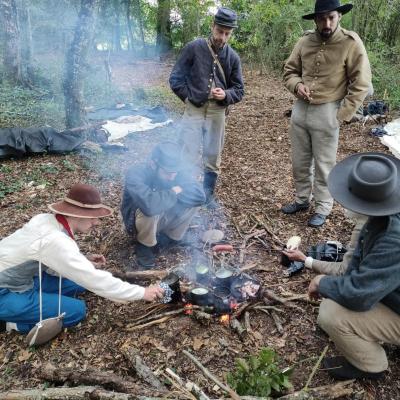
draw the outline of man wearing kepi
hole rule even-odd
[[[40,307],[42,307],[42,319],[53,318],[64,311],[63,326],[67,327],[76,325],[85,318],[86,310],[85,301],[74,298],[76,294],[89,290],[98,295],[114,301],[124,303],[141,299],[154,300],[163,295],[163,290],[156,286],[146,288],[130,284],[112,276],[111,273],[95,268],[106,263],[103,255],[90,255],[86,257],[81,253],[75,240],[75,233],[89,233],[92,228],[99,224],[99,219],[112,214],[112,209],[102,204],[99,191],[92,186],[84,184],[75,184],[63,201],[49,205],[51,213],[36,215],[20,229],[0,241],[0,329],[15,329],[24,333],[28,332],[39,320]],[[51,274],[44,272],[38,278],[38,273],[43,269],[52,270]],[[61,299],[61,310],[59,310],[59,295]],[[39,294],[39,281],[42,289]]]
[[[290,134],[292,150],[292,165],[296,194],[295,201],[282,207],[282,213],[293,214],[309,208],[313,188],[315,201],[315,212],[307,223],[313,227],[319,227],[323,225],[333,206],[333,200],[327,188],[327,177],[336,162],[340,122],[350,122],[366,96],[371,85],[371,73],[368,57],[362,41],[356,33],[340,27],[341,16],[353,9],[351,4],[340,5],[339,0],[317,0],[314,13],[303,16],[304,19],[314,20],[317,28],[313,31],[307,31],[297,43],[284,67],[284,80],[286,88],[298,97],[292,111]]]
[[[376,153],[363,153],[351,156],[336,165],[331,172],[328,179],[328,186],[333,198],[346,208],[369,217],[360,234],[356,249],[344,275],[340,276],[319,275],[312,280],[309,287],[309,297],[324,297],[319,309],[318,323],[328,334],[343,356],[326,359],[324,363],[330,374],[338,379],[366,378],[379,379],[388,366],[387,358],[381,343],[400,345],[400,160],[384,154]]]
[[[121,210],[126,229],[129,234],[136,234],[136,260],[140,267],[152,269],[155,265],[156,250],[173,246],[179,244],[184,236],[197,209],[205,203],[205,196],[201,184],[187,171],[188,166],[185,160],[183,146],[173,142],[162,142],[153,149],[150,160],[146,163],[131,167],[127,172]]]
[[[183,48],[170,76],[170,85],[175,94],[185,103],[185,111],[183,117],[180,138],[186,146],[193,166],[197,166],[202,161],[204,172],[204,187],[207,198],[207,204],[210,209],[218,207],[214,197],[214,192],[220,170],[221,156],[224,144],[225,126],[225,115],[228,106],[240,101],[244,94],[244,89],[240,59],[237,54],[227,43],[232,34],[233,29],[237,27],[237,14],[228,8],[220,7],[215,15],[209,39],[199,38],[189,43]]]

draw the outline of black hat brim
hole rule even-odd
[[[372,153],[363,153],[355,154],[345,159],[339,163],[333,168],[328,177],[328,188],[330,193],[335,200],[345,208],[363,215],[372,216],[384,216],[396,214],[400,212],[400,160],[392,156],[384,154],[396,165],[398,173],[397,180],[397,186],[395,191],[387,200],[374,202],[361,199],[350,192],[348,185],[348,178],[355,164],[361,156],[368,155],[382,155],[382,153],[370,152]]]
[[[349,12],[353,8],[353,4],[345,4],[341,6],[334,9],[321,11],[321,12],[304,15],[302,17],[303,19],[308,20],[313,20],[317,14],[323,14],[334,11],[337,11],[344,15],[345,14]]]

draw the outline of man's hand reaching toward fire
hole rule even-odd
[[[154,285],[145,288],[145,292],[143,298],[143,300],[148,301],[155,301],[155,300],[163,298],[164,292],[164,290],[159,286]]]
[[[222,101],[223,100],[226,98],[226,94],[224,90],[221,88],[215,88],[211,90],[212,97],[216,100]]]
[[[104,256],[100,254],[89,254],[88,256],[87,254],[87,259],[93,263],[96,267],[104,266],[106,264],[106,260]]]

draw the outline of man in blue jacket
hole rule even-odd
[[[157,244],[164,246],[168,246],[176,244],[182,239],[188,228],[191,220],[198,208],[205,203],[205,195],[201,184],[193,178],[191,174],[187,172],[188,166],[185,162],[183,147],[173,142],[162,142],[153,149],[149,162],[144,164],[131,167],[128,171],[126,176],[121,211],[128,234],[136,234],[136,260],[140,267],[147,268],[153,268],[155,264],[155,253]]]
[[[343,356],[327,358],[323,365],[333,377],[340,379],[364,378],[377,379],[381,378],[388,365],[387,357],[381,343],[400,345],[400,160],[388,155],[379,153],[362,153],[350,156],[335,166],[328,177],[328,186],[333,198],[346,208],[370,217],[361,232],[355,251],[344,276],[333,276],[319,275],[312,280],[309,287],[309,297],[323,296],[323,300],[319,309],[318,323],[328,334]]]
[[[188,43],[183,49],[172,71],[169,82],[172,90],[185,104],[185,111],[183,117],[180,138],[186,146],[192,163],[195,167],[202,161],[204,169],[204,187],[209,208],[214,208],[218,207],[213,196],[218,176],[220,172],[221,156],[224,144],[225,124],[225,116],[227,107],[240,101],[244,94],[244,87],[240,59],[237,54],[227,43],[232,33],[233,29],[237,27],[237,14],[228,8],[220,7],[215,16],[210,35],[208,39],[200,38]]]

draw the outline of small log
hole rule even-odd
[[[205,367],[204,367],[198,359],[189,352],[185,350],[181,351],[203,372],[206,377],[210,379],[223,390],[229,394],[232,399],[236,400],[240,400],[240,396],[231,388],[223,383],[216,377]]]
[[[201,323],[208,325],[212,320],[212,316],[206,312],[194,309],[190,315],[194,318]]]
[[[166,277],[169,273],[169,271],[163,270],[150,270],[146,271],[130,271],[126,272],[118,271],[114,271],[112,272],[114,276],[126,281],[130,282],[134,282],[140,280],[160,280]]]
[[[282,335],[284,333],[284,329],[282,325],[282,322],[279,317],[276,313],[277,312],[271,311],[271,313],[270,313],[272,317],[276,327],[280,335]]]
[[[232,316],[230,320],[230,327],[237,332],[240,338],[241,338],[247,333],[246,328],[244,328],[242,324],[238,321],[238,319]]]
[[[158,378],[151,369],[147,366],[139,355],[138,351],[132,348],[122,348],[123,354],[137,374],[142,380],[161,392],[165,392],[168,390],[165,386]]]
[[[63,384],[68,381],[76,385],[98,385],[103,387],[108,390],[113,390],[124,393],[139,393],[143,391],[143,387],[139,385],[132,379],[128,377],[122,377],[110,372],[106,372],[91,368],[87,369],[83,372],[74,368],[68,368],[56,367],[48,362],[44,367],[39,370],[38,374],[41,379],[59,384]]]
[[[268,289],[264,289],[263,291],[264,299],[266,297],[286,306],[291,308],[296,309],[300,311],[304,311],[302,308],[281,297],[277,295],[272,291]]]

